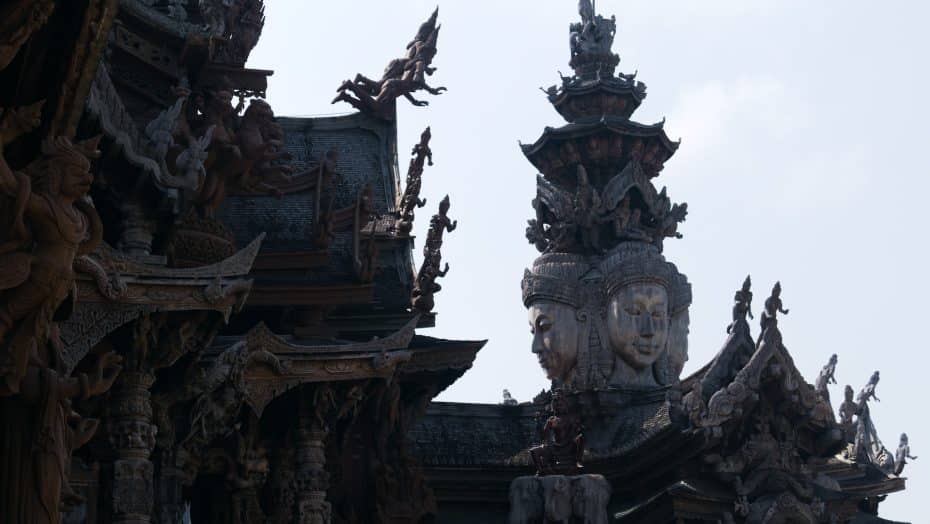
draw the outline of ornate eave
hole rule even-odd
[[[548,98],[558,112],[569,122],[575,122],[586,117],[605,115],[612,115],[628,119],[635,111],[646,97],[646,89],[644,84],[631,79],[615,78],[598,79],[591,81],[576,78],[566,84],[554,94],[550,94]]]
[[[522,152],[537,169],[546,174],[559,172],[579,160],[572,161],[571,155],[561,151],[563,144],[571,143],[575,152],[582,161],[588,161],[586,150],[581,140],[596,135],[607,134],[627,138],[642,138],[646,149],[655,144],[664,150],[666,159],[672,156],[678,149],[680,142],[673,142],[664,131],[664,121],[649,125],[637,123],[618,116],[603,115],[599,117],[580,120],[557,128],[547,127],[540,138],[532,144],[520,144]],[[552,157],[559,158],[563,165],[561,168],[552,166]],[[624,143],[624,150],[629,149],[629,145]],[[600,163],[596,160],[590,160],[591,163]]]
[[[193,24],[177,20],[155,10],[145,2],[141,0],[119,0],[120,14],[131,16],[155,30],[161,32],[168,37],[183,40],[190,34],[198,32],[198,29]]]
[[[136,319],[144,313],[182,311],[214,311],[224,319],[243,306],[253,281],[245,277],[249,272],[263,240],[262,236],[232,256],[216,264],[194,268],[172,268],[141,263],[105,244],[89,255],[90,262],[83,264],[76,277],[77,301],[72,317],[61,325],[61,334],[64,345],[66,365],[70,370],[95,345],[115,329]]]
[[[415,329],[419,319],[415,316],[403,328],[388,336],[364,342],[351,342],[314,344],[275,333],[262,322],[241,336],[217,338],[203,360],[206,364],[216,359],[221,352],[240,344],[246,344],[250,353],[266,355],[265,359],[257,359],[245,372],[246,402],[260,415],[273,399],[298,386],[310,383],[356,381],[375,379],[391,380],[402,375],[453,372],[454,376],[438,380],[437,391],[446,387],[471,366],[477,352],[487,341],[445,341],[423,337],[415,342]],[[269,366],[266,359],[272,358],[281,365]]]

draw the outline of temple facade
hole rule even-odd
[[[0,523],[174,524],[511,522],[731,523],[877,523],[879,502],[904,487],[903,469],[912,457],[904,434],[894,452],[882,444],[869,412],[880,379],[877,371],[858,393],[848,385],[844,400],[828,398],[839,360],[835,355],[812,385],[795,368],[777,320],[788,312],[776,282],[753,326],[752,283],[748,276],[735,294],[732,323],[721,327],[722,347],[714,360],[684,377],[691,298],[689,279],[663,255],[664,242],[681,236],[688,205],[676,202],[656,180],[678,147],[658,124],[640,124],[631,118],[647,92],[636,76],[617,73],[616,20],[597,14],[589,0],[579,2],[580,20],[570,24],[570,75],[545,93],[565,124],[547,130],[521,151],[540,174],[525,237],[541,251],[520,283],[534,334],[530,347],[552,385],[529,403],[507,399],[499,405],[434,402],[435,397],[468,370],[485,341],[440,339],[416,333],[437,323],[436,296],[449,269],[441,248],[458,227],[451,198],[428,204],[419,194],[434,165],[430,142],[442,124],[423,130],[402,172],[397,143],[397,100],[421,107],[447,89],[432,83],[440,29],[438,9],[409,30],[413,36],[377,77],[359,74],[337,86],[334,102],[356,110],[344,116],[309,118],[278,117],[264,97],[272,71],[244,66],[266,23],[262,0],[11,0],[0,12]],[[425,238],[413,238],[414,221],[429,222]],[[422,249],[422,264],[414,265],[413,249]]]

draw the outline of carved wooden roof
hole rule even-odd
[[[440,390],[448,386],[458,376],[471,366],[478,350],[484,345],[485,341],[450,341],[414,336],[419,319],[415,316],[403,328],[387,336],[362,342],[334,341],[327,343],[315,343],[302,341],[294,337],[276,334],[262,322],[243,335],[218,337],[203,359],[203,364],[208,364],[225,350],[238,344],[245,344],[250,352],[268,353],[280,363],[280,370],[257,361],[245,371],[246,401],[259,415],[273,399],[302,384],[325,382],[357,381],[378,378],[389,380],[398,375],[421,375],[421,380],[438,381]],[[438,373],[432,380],[424,376]],[[445,375],[452,370],[453,376]]]

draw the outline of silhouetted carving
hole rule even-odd
[[[737,323],[745,323],[748,314],[749,319],[753,319],[751,308],[751,304],[753,296],[751,289],[751,277],[747,276],[742,286],[741,290],[737,291],[734,298],[734,304],[732,314],[732,323],[728,326],[726,331],[728,334],[732,333]]]
[[[899,445],[895,454],[895,475],[901,476],[908,459],[915,460],[919,457],[910,455],[910,450],[907,433],[902,433],[900,439]]]
[[[206,93],[205,101],[194,105],[191,109],[194,114],[200,113],[199,117],[190,123],[194,129],[213,127],[212,139],[209,159],[206,165],[206,177],[197,197],[196,202],[203,216],[210,217],[226,197],[228,184],[234,175],[243,155],[237,142],[234,126],[236,115],[242,110],[244,103],[241,99],[236,107],[232,105],[233,92],[224,86]]]
[[[576,475],[584,468],[581,463],[584,453],[584,438],[582,432],[581,422],[577,415],[568,412],[567,402],[560,390],[555,390],[552,395],[551,406],[551,414],[543,427],[541,436],[543,441],[541,445],[530,448],[529,452],[537,469],[537,475]]]
[[[441,286],[435,281],[439,278],[448,274],[449,266],[447,262],[441,271],[441,247],[443,243],[443,236],[446,231],[453,232],[457,226],[457,221],[451,220],[447,215],[450,205],[448,194],[440,203],[439,212],[432,217],[424,246],[424,259],[416,278],[412,295],[412,304],[415,309],[424,312],[431,312],[434,306],[434,294],[441,290]]]
[[[424,161],[433,166],[432,152],[428,145],[432,135],[428,126],[421,135],[420,142],[414,146],[412,153],[414,157],[410,162],[406,179],[406,186],[403,193],[398,202],[398,217],[395,223],[395,229],[402,234],[409,234],[413,227],[414,215],[414,209],[425,207],[426,199],[419,199],[422,183],[422,176],[424,169]]]
[[[844,436],[847,442],[852,442],[854,435],[854,422],[853,418],[856,414],[858,410],[858,405],[854,400],[854,390],[850,385],[846,385],[844,389],[844,400],[839,407],[840,425],[844,432]]]
[[[511,394],[508,389],[504,389],[502,394],[503,398],[501,404],[507,406],[515,406],[519,404],[517,400],[513,398]]]
[[[876,388],[880,378],[880,373],[876,370],[871,376],[867,383],[860,391],[856,398],[857,402],[861,405],[867,403],[870,399],[874,399],[877,403],[881,400],[876,396]]]
[[[783,314],[788,314],[790,310],[784,309],[780,296],[781,292],[781,287],[780,282],[776,282],[771,293],[770,297],[766,299],[760,322],[763,333],[768,328],[777,326],[777,315],[779,312]]]
[[[396,99],[403,96],[416,106],[426,106],[428,102],[415,99],[411,94],[419,90],[424,90],[433,95],[438,95],[445,91],[445,87],[433,88],[427,84],[425,77],[433,74],[436,68],[430,66],[437,51],[436,47],[440,26],[436,24],[438,13],[438,7],[426,22],[422,24],[414,40],[408,43],[405,57],[392,60],[387,66],[380,80],[373,80],[358,73],[354,80],[345,80],[337,90],[338,94],[332,103],[344,101],[361,111],[389,120],[394,118],[394,111]]]
[[[838,358],[836,354],[833,354],[826,365],[822,369],[819,374],[815,383],[815,388],[820,395],[829,403],[830,401],[829,390],[828,388],[829,384],[836,384],[835,372]]]

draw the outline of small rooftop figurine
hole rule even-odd
[[[868,400],[873,399],[878,402],[881,400],[875,395],[876,386],[880,379],[879,371],[876,370],[872,375],[866,385],[862,389],[858,395],[856,400],[861,404],[865,404]]]
[[[741,290],[737,291],[734,298],[735,302],[732,314],[732,323],[726,328],[729,335],[733,330],[738,322],[743,321],[744,323],[748,314],[749,319],[754,319],[751,310],[751,304],[753,296],[751,289],[751,279],[748,274],[743,284]]]
[[[901,433],[900,442],[895,455],[895,474],[900,476],[903,471],[904,467],[907,462],[907,459],[916,460],[918,456],[911,456],[910,451],[907,433]]]
[[[828,402],[830,401],[828,385],[830,384],[836,384],[835,374],[838,358],[836,354],[833,354],[826,365],[821,370],[816,380],[815,387],[816,391]]]
[[[514,399],[508,389],[503,389],[503,398],[502,405],[509,406],[514,406],[518,405],[518,400]]]
[[[551,407],[552,413],[542,430],[543,443],[528,450],[537,469],[537,475],[576,475],[583,469],[581,462],[584,450],[584,441],[580,419],[575,415],[568,413],[568,405],[560,389],[555,389],[552,394]]]
[[[776,282],[773,288],[771,296],[765,301],[760,323],[763,333],[767,327],[774,327],[777,323],[777,313],[788,314],[789,310],[783,308],[783,304],[780,298],[781,289],[780,282]]]

